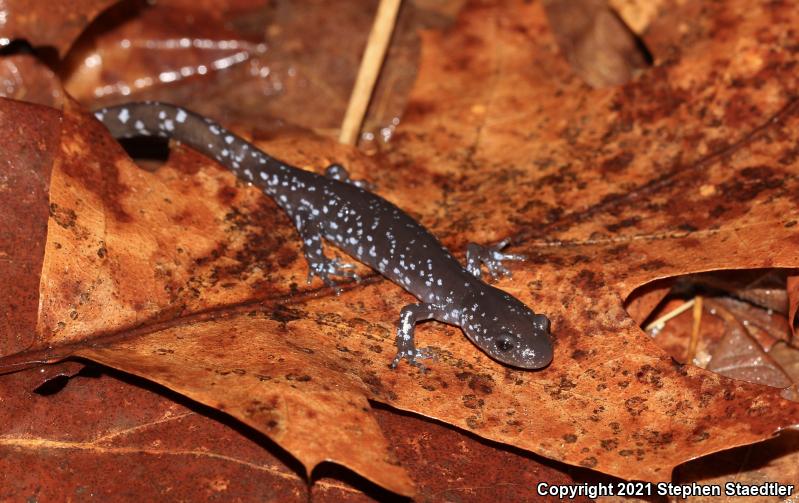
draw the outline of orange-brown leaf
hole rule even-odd
[[[514,249],[531,257],[498,285],[552,319],[556,345],[553,365],[537,373],[508,369],[487,358],[455,328],[432,324],[418,328],[419,345],[430,345],[436,357],[426,374],[405,366],[390,371],[396,315],[412,298],[396,286],[373,275],[336,297],[331,290],[304,284],[306,269],[294,231],[276,206],[209,160],[178,148],[164,166],[151,172],[138,169],[99,125],[70,103],[63,112],[60,150],[56,153],[50,191],[51,216],[43,268],[37,345],[49,359],[79,354],[158,382],[230,414],[275,439],[311,469],[322,459],[333,459],[385,487],[410,495],[410,479],[395,463],[367,405],[370,399],[449,423],[483,437],[624,478],[669,481],[673,467],[701,455],[764,439],[799,419],[799,405],[781,399],[778,390],[734,380],[675,362],[641,330],[623,306],[624,299],[640,285],[679,274],[722,269],[797,267],[795,132],[799,126],[793,46],[780,35],[797,22],[795,10],[773,3],[731,2],[696,13],[696,4],[675,5],[649,28],[656,65],[626,86],[594,90],[582,84],[559,53],[540,4],[509,0],[468,4],[452,31],[426,34],[421,71],[404,120],[382,170],[353,153],[313,138],[257,143],[266,150],[310,170],[344,159],[358,179],[368,172],[379,193],[418,217],[457,251],[469,240],[485,243],[512,236]],[[679,20],[696,18],[686,33],[674,29]],[[7,365],[31,357],[22,353],[6,359]]]
[[[9,40],[24,39],[36,46],[55,49],[59,55],[64,53],[92,20],[102,11],[115,3],[115,0],[74,0],[67,2],[41,2],[34,0],[9,0],[0,7],[3,21],[0,31],[0,39],[6,39],[1,45],[7,44]]]

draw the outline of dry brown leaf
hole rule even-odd
[[[794,343],[798,340],[796,336],[797,318],[797,312],[799,309],[799,276],[795,275],[790,275],[786,281],[786,289],[788,300],[788,322],[791,330],[792,340]]]
[[[643,326],[646,320],[650,318],[657,307],[666,297],[669,293],[672,287],[672,279],[666,279],[661,281],[657,281],[646,284],[632,292],[625,302],[625,308],[633,320],[639,325]]]
[[[618,12],[625,22],[635,33],[642,34],[652,22],[659,12],[669,8],[674,8],[673,0],[608,0],[608,5]]]
[[[99,13],[115,3],[115,0],[74,0],[67,2],[44,2],[33,0],[6,0],[0,7],[2,23],[0,23],[0,46],[8,44],[10,40],[24,39],[34,46],[55,49],[59,55],[65,53],[80,34]]]
[[[778,388],[785,399],[793,399],[795,379],[795,368],[796,350],[786,344],[789,331],[784,314],[775,312],[729,297],[701,297],[702,310],[698,321],[696,312],[684,308],[701,301],[699,297],[694,297],[689,303],[677,298],[666,301],[653,316],[658,318],[647,329],[655,341],[678,361],[688,363],[691,343],[696,335],[697,343],[689,363],[733,378]],[[719,284],[708,280],[707,273],[677,280],[676,292],[686,292],[687,285]],[[744,289],[732,282],[728,274],[726,283],[731,289],[728,294],[740,294]],[[692,333],[697,320],[700,328],[697,334]],[[744,283],[748,276],[744,271],[739,279]]]
[[[227,500],[296,502],[319,501],[359,502],[392,500],[391,495],[329,466],[315,472],[313,488],[309,488],[297,462],[259,434],[219,413],[137,379],[132,379],[113,371],[69,362],[4,376],[0,383],[0,425],[0,464],[4,483],[0,489],[0,500],[16,500],[29,497],[50,501],[72,494],[77,501],[89,496],[116,501],[161,501],[167,499],[204,500],[215,497]],[[523,453],[504,451],[443,425],[377,408],[376,417],[404,465],[412,470],[422,500],[458,499],[462,501],[479,501],[489,497],[496,502],[518,502],[529,496],[531,487],[541,479],[565,485],[573,479]],[[491,470],[496,463],[504,467],[501,474]]]
[[[56,395],[31,392],[43,379],[38,368],[5,376],[0,383],[0,425],[0,467],[3,473],[0,500],[12,501],[28,498],[43,501],[60,501],[70,497],[80,501],[90,497],[111,501],[162,501],[166,498],[196,501],[218,498],[243,501],[307,501],[306,482],[295,471],[294,461],[271,447],[259,435],[241,426],[225,424],[225,419],[174,395],[160,395],[136,382],[125,382],[120,375],[106,375],[94,368],[76,374],[75,364],[60,364],[48,369],[50,375],[73,375]],[[359,493],[345,484],[330,480],[319,480],[315,488],[316,495],[347,501]]]
[[[66,89],[78,100],[94,107],[127,101],[131,92],[138,99],[153,99],[185,104],[204,114],[223,118],[234,117],[263,128],[267,119],[274,117],[296,125],[320,131],[333,131],[340,125],[377,4],[358,2],[340,2],[334,9],[329,2],[314,0],[284,3],[257,1],[239,5],[220,24],[219,17],[224,6],[216,5],[211,10],[201,2],[172,2],[142,7],[137,11],[118,9],[100,19],[70,53],[62,71]],[[443,26],[449,20],[427,6],[408,2],[401,10],[394,36],[370,109],[367,125],[378,141],[388,140],[394,129],[415,75],[419,49],[418,28]]]
[[[324,455],[393,490],[410,493],[409,479],[393,464],[369,410],[359,409],[369,398],[450,423],[490,439],[626,478],[667,481],[674,465],[704,454],[766,438],[799,418],[799,407],[770,390],[674,363],[642,332],[624,310],[621,301],[639,285],[672,275],[724,268],[795,267],[797,241],[791,230],[796,218],[795,116],[793,54],[778,37],[796,14],[780,5],[738,2],[708,8],[688,35],[674,33],[674,18],[684,19],[694,6],[678,7],[649,29],[677,55],[626,87],[598,91],[585,88],[559,56],[540,5],[510,2],[469,4],[452,32],[427,35],[423,63],[411,105],[390,156],[395,168],[378,174],[379,193],[412,212],[457,250],[468,240],[487,242],[511,235],[531,260],[500,286],[551,317],[556,337],[555,362],[541,373],[510,370],[487,359],[454,329],[434,324],[419,329],[420,344],[433,346],[438,357],[426,375],[406,367],[390,372],[396,314],[411,298],[395,286],[375,278],[336,297],[330,291],[304,289],[305,268],[290,224],[275,207],[208,160],[180,149],[164,167],[152,173],[137,169],[97,124],[71,106],[64,112],[60,149],[54,164],[50,194],[53,209],[43,269],[38,347],[54,349],[6,358],[5,364],[77,353],[165,384],[234,416],[285,444],[309,468]],[[317,169],[342,158],[361,177],[370,164],[307,138],[303,143],[260,143],[265,149],[300,165]],[[339,421],[306,431],[291,431],[308,423],[308,411]],[[347,438],[372,441],[366,448],[337,450]],[[341,400],[352,400],[344,417],[324,413]],[[723,17],[726,37],[701,29]],[[7,113],[29,114],[29,108],[4,102]],[[314,435],[314,445],[296,446],[302,436]],[[729,40],[740,41],[732,61]]]
[[[61,84],[55,75],[48,67],[31,55],[22,54],[0,58],[0,96],[13,99],[45,105],[55,108],[60,108],[63,100],[63,90]]]
[[[694,482],[704,485],[720,485],[723,494],[727,484],[753,485],[772,484],[794,485],[794,496],[799,473],[797,469],[799,458],[799,433],[793,429],[784,432],[777,437],[759,444],[741,447],[689,462],[675,473],[675,483],[690,484]],[[726,498],[730,500],[751,503],[766,501],[782,500],[782,498],[759,496],[737,496]],[[688,501],[704,502],[719,501],[718,497],[700,497],[696,496]]]
[[[788,309],[788,302],[785,288],[786,278],[792,271],[776,269],[744,271],[718,271],[693,275],[687,278],[680,278],[680,286],[698,288],[711,291],[727,291],[729,296],[740,299],[754,306],[759,306],[769,311],[780,313],[786,313]]]
[[[779,342],[788,342],[790,334],[785,314],[753,305],[733,298],[723,297],[715,299],[706,299],[706,307],[712,311],[716,306],[721,307],[734,316],[745,326],[747,331],[766,352],[771,351],[772,347]]]
[[[650,28],[675,57],[619,90],[591,91],[580,85],[556,54],[538,6],[523,7],[509,1],[505,10],[491,5],[472,6],[462,17],[454,35],[428,34],[420,77],[396,146],[396,159],[409,166],[423,166],[456,187],[426,221],[446,221],[462,230],[458,240],[488,241],[514,234],[523,245],[516,249],[533,257],[534,271],[517,272],[513,283],[529,294],[530,304],[552,316],[557,337],[556,362],[547,370],[529,377],[534,381],[559,377],[573,395],[628,404],[621,427],[624,438],[652,438],[642,446],[613,448],[607,457],[601,454],[602,428],[602,418],[587,404],[570,408],[572,421],[591,433],[558,447],[559,459],[590,463],[605,471],[625,451],[641,462],[624,467],[623,477],[649,478],[656,469],[651,458],[665,459],[668,448],[685,453],[707,440],[731,434],[753,419],[750,411],[722,433],[703,429],[709,416],[715,424],[734,413],[723,406],[724,396],[775,401],[776,391],[728,388],[739,384],[688,371],[656,358],[663,354],[610,301],[652,280],[681,273],[727,268],[792,266],[797,242],[791,229],[796,219],[794,146],[797,104],[792,100],[796,78],[778,61],[794,59],[789,40],[772,21],[793,14],[770,4],[729,3],[721,7],[706,7],[690,33],[675,33],[676,19],[689,19],[696,5],[676,8]],[[796,423],[795,405],[774,403],[775,420],[786,425]],[[539,409],[541,421],[555,422],[554,414],[552,406]],[[692,396],[686,377],[704,381]],[[730,60],[729,40],[735,40],[740,51]],[[458,47],[467,46],[473,50],[454,59]],[[719,36],[706,26],[718,26],[729,38]],[[673,398],[658,406],[659,391]],[[594,459],[574,451],[587,446]],[[775,51],[775,39],[787,45]],[[704,409],[704,419],[693,415]]]
[[[725,320],[725,335],[715,347],[710,360],[706,368],[725,376],[754,383],[762,384],[782,389],[790,386],[792,381],[778,363],[772,359],[766,351],[750,333],[745,325],[746,320],[741,320],[719,303],[715,306],[715,315]]]
[[[250,60],[263,55],[267,49],[265,44],[257,42],[259,34],[247,33],[230,29],[216,17],[217,10],[186,10],[167,7],[151,7],[136,4],[132,6],[124,5],[107,13],[91,31],[87,32],[69,55],[62,71],[65,89],[78,100],[103,103],[109,99],[124,97],[136,92],[140,94],[178,85],[185,81],[212,80],[225,70],[229,73],[233,67],[249,66]]]
[[[10,355],[24,351],[35,344],[39,297],[38,289],[47,232],[48,218],[47,197],[53,160],[57,156],[61,132],[57,111],[40,107],[24,107],[25,113],[19,114],[20,108],[0,106],[0,155],[3,161],[0,176],[0,274],[4,286],[0,291],[0,305],[4,306],[0,322],[0,355]]]
[[[607,0],[545,0],[544,4],[552,30],[564,56],[570,63],[576,73],[592,87],[616,86],[626,83],[640,70],[648,65],[648,56],[634,34],[608,5]]]

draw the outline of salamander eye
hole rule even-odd
[[[495,346],[498,351],[505,352],[510,350],[515,347],[514,338],[510,334],[504,333],[497,337],[495,341]]]

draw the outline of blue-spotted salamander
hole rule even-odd
[[[500,252],[505,242],[493,247],[468,244],[465,268],[451,255],[429,231],[393,204],[369,191],[363,182],[352,180],[342,166],[332,165],[321,175],[294,167],[270,156],[213,121],[180,107],[156,102],[137,102],[98,110],[94,114],[116,138],[151,136],[173,138],[224,164],[239,178],[256,186],[273,199],[290,217],[299,232],[309,268],[308,282],[318,275],[327,285],[333,285],[333,277],[358,280],[350,265],[327,257],[323,250],[322,237],[374,269],[418,298],[420,302],[402,308],[396,339],[397,353],[391,365],[395,368],[402,359],[421,367],[417,360],[430,354],[414,345],[414,329],[417,322],[433,319],[460,327],[469,339],[492,358],[504,364],[525,369],[539,369],[549,364],[553,354],[549,320],[545,315],[535,313],[514,297],[481,281],[481,264],[485,265],[492,277],[509,273],[501,261],[523,257]]]

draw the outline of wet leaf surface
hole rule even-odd
[[[40,500],[58,500],[68,496],[78,500],[92,497],[112,501],[141,499],[158,500],[165,498],[200,500],[217,497],[255,501],[300,501],[306,497],[305,482],[292,470],[291,459],[280,453],[276,456],[262,438],[245,428],[225,425],[213,411],[200,408],[173,394],[160,395],[129,382],[118,374],[105,375],[94,366],[65,381],[60,391],[49,396],[30,392],[40,380],[38,368],[4,377],[0,390],[3,431],[0,435],[0,461],[4,475],[0,498],[11,500],[28,497]],[[354,492],[344,485],[319,481],[317,491],[338,493],[345,498]],[[54,369],[67,370],[58,365]]]
[[[81,33],[98,14],[116,2],[112,0],[78,0],[67,2],[40,2],[28,0],[9,0],[0,5],[0,14],[2,18],[0,25],[0,38],[5,40],[0,45],[8,44],[9,40],[24,39],[34,46],[55,50],[59,55],[63,55]]]
[[[79,100],[97,106],[129,101],[131,93],[139,99],[164,100],[189,106],[201,113],[219,118],[233,118],[264,128],[277,119],[282,121],[275,126],[285,131],[287,124],[329,133],[337,129],[344,113],[376,7],[373,2],[343,2],[331,10],[328,2],[313,0],[297,2],[255,0],[227,15],[225,24],[219,24],[219,8],[204,9],[178,2],[160,6],[123,5],[109,13],[81,38],[61,69],[66,89]],[[428,6],[422,2],[407,2],[401,10],[395,34],[366,120],[367,144],[387,142],[398,122],[415,75],[419,49],[418,29],[445,26],[452,19],[432,9],[447,5],[440,2]]]
[[[0,275],[3,279],[4,288],[0,289],[0,303],[4,306],[0,324],[0,350],[4,356],[24,351],[36,343],[37,312],[39,303],[39,282],[48,224],[48,206],[47,201],[53,160],[57,153],[61,133],[57,111],[0,100],[0,151],[2,155],[2,172],[0,176],[0,214],[4,215],[0,222]]]
[[[293,164],[316,171],[335,161],[378,186],[377,192],[414,215],[458,253],[468,241],[488,243],[511,237],[511,250],[530,257],[498,285],[552,319],[556,354],[552,366],[536,373],[510,369],[489,360],[454,328],[432,323],[419,327],[417,340],[436,355],[425,374],[405,365],[390,371],[397,314],[412,298],[398,287],[361,268],[364,283],[347,285],[340,295],[316,282],[308,286],[299,242],[287,218],[271,202],[212,161],[182,147],[174,147],[164,165],[139,168],[79,104],[67,100],[62,113],[9,101],[0,102],[0,123],[9,172],[1,191],[28,187],[5,215],[2,266],[14,315],[2,321],[3,367],[7,370],[78,355],[153,381],[236,419],[301,461],[300,474],[329,459],[396,493],[436,497],[457,489],[431,489],[405,468],[420,466],[395,452],[390,423],[370,403],[378,402],[452,425],[483,438],[626,479],[670,481],[674,467],[699,456],[764,439],[797,422],[799,407],[772,388],[750,384],[677,362],[639,328],[672,286],[651,282],[683,274],[722,269],[795,268],[797,211],[795,42],[788,34],[797,13],[780,4],[663,5],[645,32],[655,65],[625,86],[592,90],[574,73],[558,48],[541,4],[509,1],[468,4],[450,30],[424,33],[419,75],[402,122],[382,155],[372,158],[299,130],[263,133],[246,112],[229,123],[265,150]],[[140,19],[108,36],[110,41],[153,39]],[[316,126],[323,131],[337,106],[333,99]],[[521,484],[527,489],[539,477],[559,478],[543,468]],[[9,436],[34,427],[11,418]],[[791,320],[796,312],[795,287],[788,287]],[[32,382],[2,378],[11,391]],[[106,77],[85,84],[86,100]],[[160,458],[151,466],[171,485]],[[293,473],[286,494],[303,485]],[[226,486],[211,478],[202,491]],[[649,285],[627,304],[624,300],[641,285]],[[486,495],[476,483],[465,496]],[[177,57],[158,71],[176,71]],[[220,100],[201,105],[219,111]],[[29,253],[14,249],[22,238]],[[206,54],[189,63],[198,69]],[[189,483],[180,490],[201,491]],[[46,242],[43,225],[49,208]]]
[[[245,501],[308,501],[307,483],[293,458],[256,432],[210,408],[206,408],[169,391],[111,370],[69,362],[4,376],[0,386],[2,429],[0,436],[0,462],[4,475],[0,497],[11,500],[28,497],[51,501],[71,494],[74,499],[97,498],[118,501],[177,499],[200,500],[211,498],[238,499]],[[496,501],[518,501],[528,496],[533,482],[568,483],[573,479],[523,453],[504,451],[446,427],[379,408],[374,414],[404,466],[410,467],[422,499],[478,500],[490,496]],[[312,501],[354,501],[393,500],[392,495],[351,477],[328,464],[313,473]],[[44,394],[30,391],[58,375],[70,376]],[[496,462],[505,467],[502,473],[490,473]]]
[[[0,95],[7,98],[49,106],[55,108],[60,108],[64,95],[62,86],[56,75],[47,66],[30,54],[19,54],[0,58]]]

